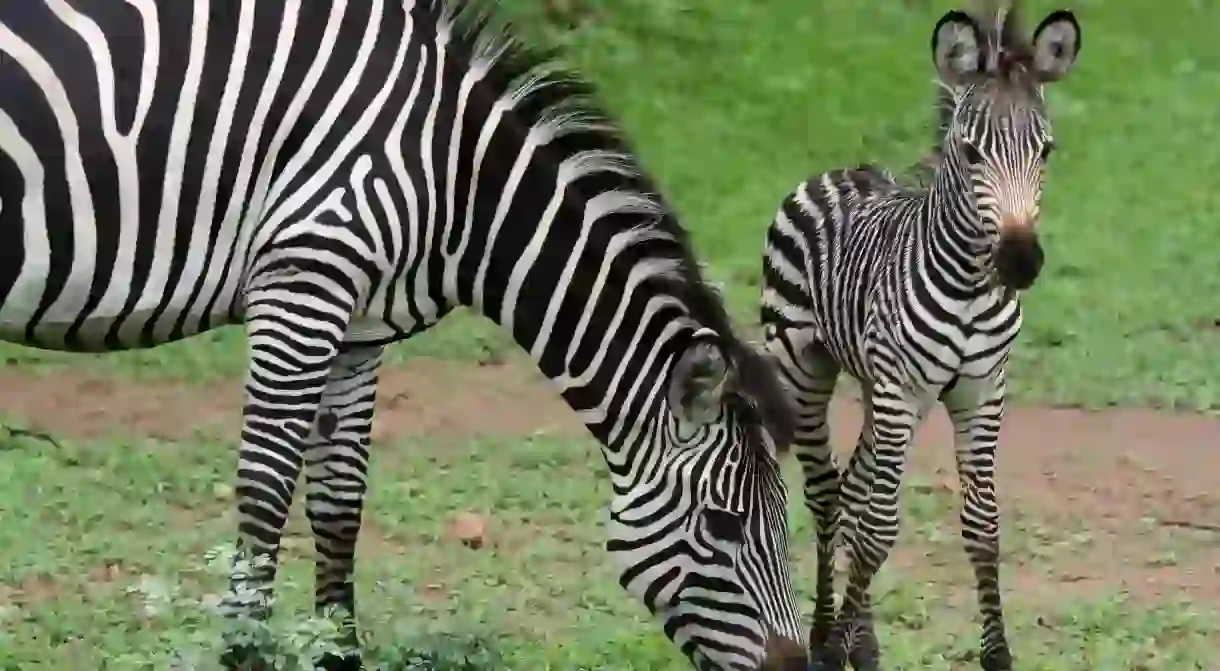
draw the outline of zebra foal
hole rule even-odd
[[[981,664],[990,671],[1013,668],[1002,617],[998,570],[999,514],[994,481],[995,455],[1004,399],[1005,363],[1022,321],[1017,292],[1034,284],[1044,259],[1035,230],[1046,162],[1054,145],[1043,99],[1043,84],[1058,80],[1072,68],[1081,46],[1079,24],[1068,10],[1048,14],[1028,40],[1021,27],[1016,7],[990,6],[978,15],[949,11],[935,25],[930,46],[942,87],[941,129],[931,184],[921,189],[901,187],[887,171],[871,166],[829,171],[808,179],[784,200],[767,233],[761,311],[768,354],[777,361],[798,402],[799,418],[794,450],[803,469],[805,502],[815,518],[818,557],[815,610],[809,648],[827,670],[880,668],[867,588],[899,536],[898,493],[912,434],[934,403],[943,401],[953,423],[962,499],[960,517],[965,547],[974,570],[983,623]],[[827,411],[838,375],[845,372],[861,382],[865,422],[848,466],[842,474],[830,450]],[[834,600],[834,547],[844,539],[851,569],[841,609],[836,615]]]
[[[245,324],[249,360],[237,471],[238,547],[246,554],[271,558],[269,568],[232,572],[229,612],[266,616],[283,526],[301,473],[316,550],[316,604],[355,614],[354,562],[369,468],[369,437],[383,347],[421,333],[458,306],[470,306],[505,327],[602,444],[613,487],[607,548],[625,587],[651,610],[694,666],[707,671],[805,668],[800,617],[787,566],[786,493],[776,459],[792,440],[793,411],[769,362],[735,335],[719,295],[704,282],[686,234],[586,85],[515,41],[487,9],[456,0],[24,0],[0,3],[0,338],[41,348],[99,352],[157,346],[227,324]],[[354,620],[348,620],[350,654],[326,660],[332,668],[359,667]],[[255,654],[235,647],[226,662],[247,664]],[[254,591],[253,603],[232,596]]]

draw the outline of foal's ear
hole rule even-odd
[[[1054,82],[1064,76],[1074,65],[1082,45],[1080,27],[1073,13],[1067,10],[1058,10],[1048,15],[1036,28],[1033,39],[1033,65],[1034,73],[1041,82]]]
[[[931,47],[934,63],[943,82],[953,85],[958,85],[966,82],[981,72],[984,60],[982,31],[974,19],[964,12],[956,10],[947,13],[936,23],[931,40]]]

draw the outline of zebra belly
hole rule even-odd
[[[145,349],[192,337],[206,331],[223,326],[240,323],[240,319],[224,313],[214,313],[199,327],[170,331],[178,314],[174,312],[162,313],[163,328],[158,329],[151,341],[140,338],[144,324],[157,313],[153,309],[135,311],[121,316],[93,314],[80,320],[41,320],[31,334],[26,323],[19,321],[0,321],[0,340],[47,350],[79,352],[102,352],[132,349]],[[107,342],[107,335],[117,332],[120,337],[118,341]]]
[[[90,308],[68,309],[74,306],[85,306],[91,292],[96,295],[109,287],[95,287],[90,276],[74,274],[55,291],[51,309],[39,312],[44,302],[51,272],[50,260],[46,255],[32,254],[20,261],[16,275],[7,286],[0,286],[0,340],[49,350],[101,352],[116,350],[146,348],[190,337],[206,330],[242,321],[228,309],[232,304],[231,296],[217,295],[212,310],[203,315],[206,299],[199,296],[191,306],[173,298],[173,294],[189,295],[183,290],[194,287],[200,280],[180,279],[178,285],[164,287],[164,291],[144,292],[121,301],[100,302]],[[131,274],[115,269],[108,284],[131,282]],[[22,236],[21,225],[0,235],[0,244],[12,244],[4,238],[12,235]],[[180,319],[189,312],[190,319]],[[8,256],[0,251],[0,258]]]

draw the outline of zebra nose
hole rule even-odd
[[[1019,222],[1005,227],[1006,221],[1002,222],[1001,233],[999,243],[994,252],[994,264],[1001,284],[1015,290],[1025,290],[1031,287],[1040,273],[1044,260],[1044,254],[1030,218],[1021,218]]]
[[[1008,213],[1001,216],[999,230],[1001,237],[1026,237],[1036,235],[1035,230],[1035,225],[1036,221],[1034,217],[1028,214],[1016,214]]]
[[[774,635],[772,635],[768,640],[765,650],[765,655],[760,671],[806,671],[808,663],[806,648],[802,643],[796,640]]]

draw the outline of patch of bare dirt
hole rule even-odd
[[[196,436],[221,437],[236,436],[240,423],[242,392],[240,381],[193,386],[164,382],[109,380],[84,373],[58,371],[35,377],[10,370],[0,372],[0,413],[25,420],[30,429],[60,437],[84,439],[121,435],[137,435],[169,441],[186,440]],[[536,372],[520,366],[479,366],[420,359],[403,365],[382,368],[373,436],[378,442],[406,437],[459,440],[490,436],[527,436],[540,434],[579,435],[585,430]]]
[[[0,606],[40,603],[56,600],[71,592],[75,586],[66,585],[63,577],[41,572],[29,574],[22,580],[14,585],[0,584]],[[86,573],[78,578],[89,589],[100,589],[129,581],[136,575],[123,566],[121,562],[108,560],[90,568]]]
[[[1007,564],[1006,581],[1016,591],[1051,597],[1123,588],[1140,597],[1188,596],[1203,602],[1220,602],[1220,532],[1206,527],[1220,524],[1220,420],[1142,410],[1088,411],[1018,407],[1007,412],[1000,448],[999,480],[1006,515],[1020,514],[1064,536],[1085,529],[1093,541],[1046,559],[1023,557]],[[484,436],[585,435],[573,414],[531,368],[515,365],[482,366],[416,359],[406,364],[384,367],[374,431],[377,442],[401,438],[460,441]],[[55,435],[80,439],[118,434],[184,441],[200,434],[219,438],[236,436],[242,395],[239,382],[211,387],[106,380],[83,373],[61,372],[35,377],[9,371],[0,373],[0,412],[24,418],[31,428]],[[952,490],[955,486],[951,430],[942,410],[935,412],[918,434],[909,474]],[[973,581],[962,552],[932,556],[919,539],[904,536],[892,561],[922,578],[969,589]],[[836,446],[848,451],[854,443],[861,419],[857,405],[843,392],[833,406],[832,424]],[[958,523],[955,515],[944,520],[944,530],[956,536]]]
[[[1036,521],[1047,537],[1063,539],[1084,531],[1089,542],[1068,542],[1045,558],[1018,557],[1006,562],[1008,588],[1028,598],[1060,598],[1095,594],[1121,589],[1136,597],[1152,599],[1188,597],[1202,603],[1220,603],[1220,419],[1139,409],[1115,409],[1099,412],[1031,407],[1007,408],[999,446],[997,481],[1002,500],[1002,513]],[[943,410],[937,409],[917,434],[908,473],[954,493],[957,489],[951,426]],[[959,544],[947,557],[943,548],[934,553],[907,528],[892,561],[928,580],[970,588],[974,579]],[[858,404],[843,397],[832,404],[832,439],[841,454],[850,454],[862,420]],[[957,537],[959,524],[956,514],[944,519],[943,531]]]

